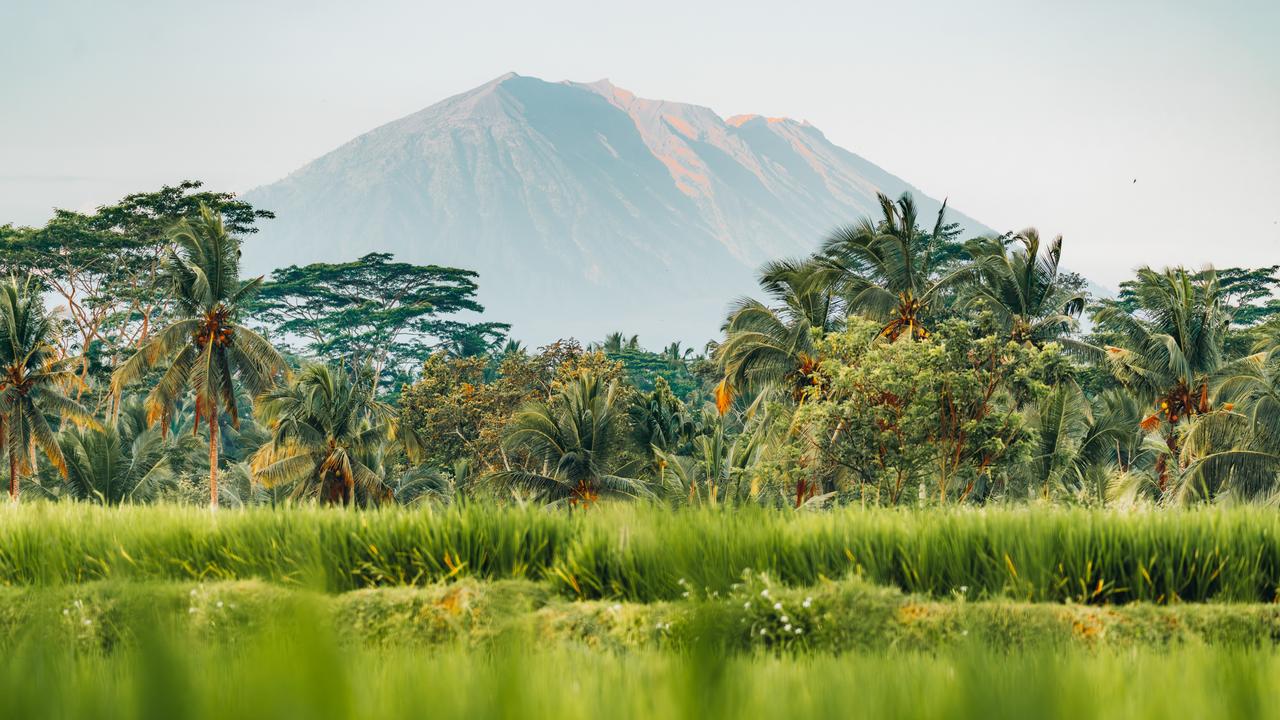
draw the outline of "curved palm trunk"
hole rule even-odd
[[[18,473],[17,458],[11,450],[9,456],[9,473],[10,477],[9,484],[9,491],[11,503],[16,505],[19,501],[18,484]]]
[[[217,465],[218,461],[218,425],[215,413],[210,418],[209,431],[209,453],[210,475],[210,510],[218,510],[219,503]]]

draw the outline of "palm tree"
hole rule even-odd
[[[493,481],[516,489],[532,490],[551,502],[568,502],[574,505],[590,505],[602,495],[641,496],[651,494],[642,482],[630,475],[638,464],[628,453],[626,411],[618,400],[619,388],[615,382],[606,386],[591,373],[584,373],[548,402],[534,402],[527,405],[512,418],[504,442],[507,451],[523,451],[529,458],[533,469],[517,469],[500,472],[492,476]]]
[[[381,457],[387,438],[392,409],[374,398],[372,374],[357,383],[345,370],[325,365],[312,365],[303,369],[285,386],[271,390],[259,400],[258,412],[271,431],[271,439],[253,455],[251,465],[255,480],[268,487],[292,486],[294,498],[317,498],[324,503],[347,505],[357,499],[357,489],[365,498],[378,497],[386,492],[380,471]]]
[[[1178,425],[1212,410],[1209,394],[1210,377],[1222,365],[1224,340],[1231,318],[1222,305],[1218,283],[1214,272],[1191,273],[1180,267],[1159,272],[1145,267],[1140,269],[1132,291],[1137,313],[1131,315],[1116,301],[1107,301],[1094,317],[1100,327],[1118,336],[1120,345],[1105,347],[1106,363],[1115,379],[1141,400],[1152,404],[1153,410],[1140,422],[1144,431],[1153,432],[1163,427],[1163,436],[1171,455],[1178,455]],[[1160,490],[1167,490],[1169,475],[1162,457],[1158,469]]]
[[[148,426],[142,413],[126,411],[112,424],[104,428],[71,429],[60,434],[59,443],[68,468],[64,485],[68,494],[80,500],[109,505],[153,499],[159,490],[174,479],[171,452],[178,449],[167,445],[159,429]]]
[[[883,323],[881,335],[893,340],[904,334],[913,339],[928,337],[925,321],[934,302],[945,292],[970,276],[965,268],[940,276],[948,256],[946,245],[945,202],[939,211],[932,233],[923,233],[916,227],[917,211],[911,193],[903,193],[896,202],[883,194],[878,194],[882,217],[878,223],[867,217],[854,225],[838,228],[824,243],[819,255],[832,274],[833,285],[846,299],[849,311],[859,313]]]
[[[72,360],[60,357],[53,343],[54,323],[36,284],[30,277],[20,283],[15,277],[0,285],[0,431],[8,456],[10,501],[18,503],[19,476],[35,471],[37,450],[42,451],[54,467],[65,476],[68,466],[48,417],[55,416],[88,426],[96,425],[89,411],[65,393],[79,381]]]
[[[1141,450],[1141,436],[1135,424],[1138,413],[1125,394],[1105,394],[1091,402],[1074,382],[1064,381],[1055,386],[1041,399],[1031,417],[1037,432],[1037,452],[1030,462],[1023,466],[1033,486],[1039,486],[1046,498],[1054,488],[1061,488],[1071,493],[1092,492],[1094,502],[1106,502],[1109,481],[1116,475],[1129,471]]]
[[[713,412],[702,419],[702,425],[709,431],[694,437],[688,455],[655,447],[654,451],[660,463],[662,484],[690,504],[707,504],[713,506],[725,501],[742,500],[750,496],[752,489],[749,483],[744,483],[762,448],[762,433],[748,431],[734,434],[727,431],[724,417]]]
[[[969,242],[966,248],[973,260],[972,273],[976,281],[969,286],[966,304],[992,312],[1012,341],[1042,346],[1047,342],[1062,340],[1064,335],[1075,328],[1086,303],[1085,295],[1063,286],[1059,267],[1062,249],[1062,239],[1059,235],[1041,253],[1041,241],[1036,228],[1027,228],[1012,238],[1021,247],[1011,250],[1005,238],[980,238]]]
[[[255,396],[267,390],[285,367],[283,359],[269,342],[252,330],[236,322],[241,307],[261,287],[262,277],[247,281],[239,280],[240,253],[237,240],[227,234],[221,216],[202,205],[197,215],[179,223],[168,233],[172,243],[164,267],[177,318],[156,334],[113,374],[111,388],[117,402],[125,387],[143,378],[150,371],[163,365],[164,371],[146,399],[148,421],[167,427],[181,398],[189,393],[194,397],[195,429],[207,425],[209,448],[210,507],[218,507],[219,420],[225,412],[234,428],[240,427],[235,395],[238,383]]]
[[[1272,348],[1242,359],[1223,368],[1218,380],[1215,397],[1220,403],[1215,411],[1202,415],[1189,429],[1184,438],[1183,460],[1188,466],[1178,489],[1182,500],[1211,500],[1228,494],[1243,500],[1274,498],[1280,491],[1280,352],[1272,340]]]
[[[621,332],[613,332],[608,334],[603,342],[595,346],[607,354],[617,354],[626,351],[636,351],[640,350],[638,335],[632,335],[629,339]]]
[[[800,400],[817,365],[814,332],[822,333],[838,329],[843,323],[843,307],[836,294],[829,267],[812,260],[797,261],[783,260],[767,264],[761,271],[760,284],[775,304],[771,305],[749,298],[744,298],[735,303],[723,328],[727,339],[714,350],[724,373],[724,380],[717,392],[717,405],[723,415],[734,394],[744,392],[759,394],[775,388],[785,388],[796,401]]]
[[[683,403],[675,396],[665,378],[656,376],[654,389],[647,393],[640,392],[629,405],[628,411],[632,436],[637,446],[649,452],[656,465],[660,465],[659,452],[677,452],[690,441],[696,430],[695,423],[688,416]]]
[[[494,350],[495,357],[502,358],[514,355],[523,355],[527,352],[525,347],[521,341],[509,338],[503,342],[500,348]]]
[[[663,349],[660,354],[667,362],[670,366],[677,367],[688,362],[695,352],[693,348],[682,348],[680,341],[674,341]]]

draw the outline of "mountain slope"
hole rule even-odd
[[[875,192],[913,191],[928,223],[939,205],[895,176],[829,142],[815,127],[788,119],[739,116],[724,120],[706,107],[639,98],[608,83],[554,83],[510,74],[366,133],[273,184],[245,193],[245,199],[278,215],[245,245],[246,267],[258,273],[289,264],[352,259],[377,249],[414,262],[454,265],[478,270],[487,319],[513,322],[513,335],[539,344],[565,335],[594,340],[615,329],[638,334],[652,347],[673,339],[699,343],[714,336],[732,297],[754,291],[753,270],[766,260],[810,252],[833,226],[876,211]],[[989,230],[959,212],[948,215],[974,233]]]

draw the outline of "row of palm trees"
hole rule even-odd
[[[103,422],[76,399],[86,389],[71,360],[60,356],[53,341],[56,325],[36,284],[12,279],[0,286],[0,424],[8,461],[10,499],[17,503],[20,478],[35,471],[37,450],[82,495],[116,503],[151,485],[169,468],[167,437],[172,430],[207,434],[209,502],[216,509],[220,502],[219,471],[222,432],[240,430],[245,395],[258,398],[256,410],[270,434],[249,461],[254,480],[266,486],[291,486],[297,496],[319,497],[332,502],[351,502],[358,488],[370,492],[382,487],[373,466],[384,449],[380,441],[394,433],[391,408],[374,397],[374,385],[325,364],[307,367],[287,378],[285,360],[265,338],[237,321],[243,305],[259,287],[262,279],[240,280],[238,242],[227,233],[219,214],[202,207],[197,215],[174,226],[164,270],[172,303],[167,324],[149,337],[111,376],[109,421]],[[128,392],[144,382],[150,384],[140,404]],[[67,426],[60,434],[49,421],[59,417]]]
[[[887,340],[929,338],[931,320],[965,309],[988,310],[1013,340],[1042,344],[1054,340],[1082,350],[1087,349],[1069,336],[1084,309],[1085,296],[1062,282],[1060,237],[1043,247],[1038,232],[1031,228],[1011,238],[978,238],[960,248],[949,236],[943,203],[931,232],[922,232],[917,225],[917,209],[909,193],[894,201],[880,194],[880,221],[867,218],[854,225],[836,229],[812,258],[769,262],[760,273],[760,284],[770,302],[748,298],[738,301],[725,324],[726,339],[717,352],[725,371],[725,386],[736,393],[757,393],[784,387],[799,400],[814,365],[814,336],[840,329],[849,315],[869,316],[882,324],[881,336]]]
[[[1030,470],[1050,485],[1097,489],[1120,484],[1136,494],[1211,497],[1229,484],[1245,493],[1272,487],[1280,461],[1280,342],[1242,360],[1228,361],[1222,348],[1231,321],[1213,273],[1141,270],[1127,304],[1104,300],[1093,314],[1096,339],[1075,334],[1086,303],[1080,284],[1061,271],[1062,238],[1044,244],[1033,228],[1011,236],[956,242],[941,209],[930,232],[920,231],[914,201],[906,194],[896,201],[880,196],[880,218],[837,229],[810,258],[772,262],[760,274],[767,302],[744,298],[733,307],[714,355],[723,372],[714,410],[685,409],[663,384],[651,394],[622,403],[618,386],[585,373],[556,393],[523,407],[509,422],[504,448],[522,458],[486,478],[493,485],[558,501],[589,504],[602,494],[641,495],[672,493],[700,502],[719,502],[742,493],[764,448],[787,440],[768,419],[770,403],[797,406],[811,396],[819,369],[819,340],[857,314],[877,321],[881,342],[927,342],[938,321],[975,312],[1011,341],[1041,347],[1054,342],[1106,374],[1116,389],[1090,396],[1076,382],[1060,382],[1034,409],[1041,447]],[[416,457],[416,439],[356,371],[317,364],[289,374],[284,360],[266,339],[236,320],[262,280],[240,280],[238,247],[217,213],[205,209],[174,227],[164,269],[172,297],[167,319],[111,376],[109,421],[99,420],[83,403],[83,381],[56,349],[54,321],[34,283],[11,280],[0,288],[0,423],[13,501],[22,477],[35,471],[38,452],[60,473],[89,492],[118,499],[121,488],[145,488],[166,472],[168,435],[186,432],[185,447],[206,435],[210,506],[218,507],[220,451],[239,431],[250,397],[264,437],[236,473],[266,487],[290,487],[295,495],[343,504],[396,491],[387,481],[389,464]],[[600,348],[614,353],[638,348],[638,341],[616,332]],[[434,484],[431,474],[406,472],[401,485]],[[689,352],[673,344],[662,353],[672,363],[686,362]],[[455,481],[475,471],[455,468]]]
[[[1087,302],[1080,280],[1061,271],[1062,238],[1044,244],[1037,230],[958,243],[949,240],[942,207],[931,232],[919,231],[912,197],[905,194],[896,201],[880,195],[881,217],[836,230],[812,257],[768,264],[759,281],[769,300],[743,299],[731,310],[717,355],[724,371],[722,398],[743,397],[752,409],[771,398],[798,404],[806,399],[818,362],[815,349],[821,335],[840,330],[852,314],[879,322],[885,342],[927,340],[934,324],[948,317],[976,313],[1010,341],[1043,347],[1052,342],[1104,378],[1113,389],[1090,397],[1070,378],[1047,396],[1033,414],[1041,425],[1042,448],[1035,464],[1048,483],[1100,488],[1108,475],[1131,488],[1149,484],[1146,495],[1211,497],[1230,483],[1245,496],[1254,496],[1258,487],[1276,488],[1277,449],[1269,422],[1275,409],[1267,398],[1279,363],[1275,339],[1247,358],[1231,361],[1224,350],[1233,319],[1214,271],[1140,269],[1125,302],[1102,300],[1093,309],[1093,335],[1082,337],[1076,332]]]

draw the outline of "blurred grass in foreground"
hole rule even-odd
[[[0,673],[0,694],[11,718],[238,718],[370,719],[421,717],[476,720],[488,718],[831,718],[1257,718],[1280,717],[1280,657],[1274,650],[1224,650],[1201,646],[1162,651],[993,653],[973,646],[935,653],[761,654],[726,656],[709,650],[604,652],[569,643],[540,646],[497,642],[483,648],[351,647],[312,627],[304,610],[288,621],[232,642],[182,643],[158,625],[142,632],[135,642],[106,652],[75,651],[64,644],[41,642],[38,632],[11,650]]]

